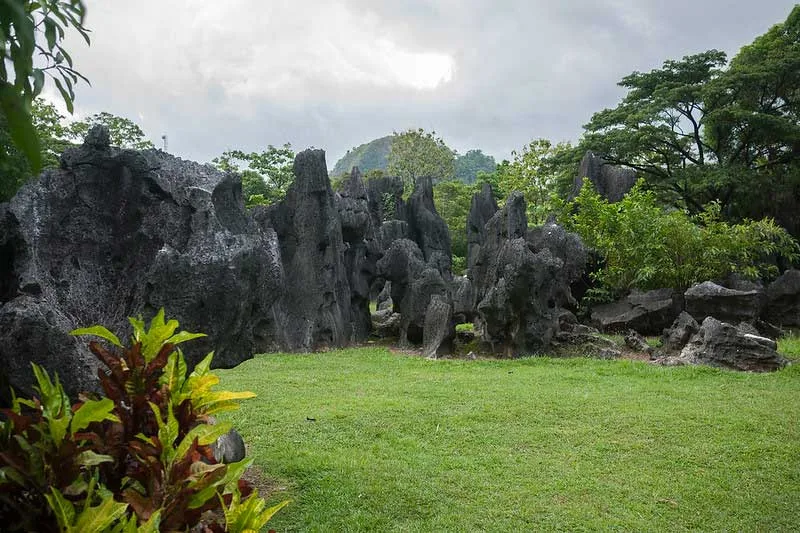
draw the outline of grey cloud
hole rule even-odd
[[[79,69],[92,80],[92,86],[78,89],[78,111],[87,114],[104,110],[137,120],[155,142],[166,132],[172,153],[205,162],[229,148],[257,150],[269,144],[292,143],[298,150],[311,145],[327,150],[329,167],[350,147],[406,127],[434,129],[452,146],[462,152],[477,147],[502,159],[535,137],[574,141],[593,112],[615,104],[622,94],[616,83],[629,72],[657,68],[664,60],[717,47],[732,53],[787,16],[794,2],[779,0],[756,2],[713,0],[494,1],[488,0],[393,1],[231,0],[224,2],[188,0],[126,2],[122,0],[88,0],[89,25],[93,30],[94,44],[87,48],[74,38],[68,43]],[[443,53],[453,58],[453,79],[432,90],[420,91],[397,81],[396,65],[386,64],[393,46],[404,53]]]

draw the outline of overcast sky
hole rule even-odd
[[[297,151],[310,146],[326,149],[329,169],[348,148],[411,126],[434,130],[452,147],[462,152],[477,147],[501,160],[536,137],[575,141],[593,112],[615,105],[623,93],[615,84],[631,71],[658,68],[663,61],[714,48],[733,53],[788,15],[795,2],[787,0],[135,0],[87,0],[87,26],[93,31],[90,48],[74,36],[66,42],[78,68],[93,84],[77,88],[76,114],[83,116],[103,110],[135,120],[158,147],[166,133],[171,153],[205,163],[227,149],[255,150],[290,142]]]

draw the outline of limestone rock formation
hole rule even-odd
[[[419,247],[427,264],[435,268],[445,280],[450,280],[452,276],[451,269],[451,241],[448,226],[438,214],[434,204],[432,182],[431,178],[419,178],[417,182],[406,209],[411,238]]]
[[[768,322],[782,326],[800,326],[800,270],[792,269],[785,272],[768,286],[766,292],[766,303],[764,317]]]
[[[536,352],[547,347],[559,329],[559,318],[562,306],[571,300],[569,285],[581,272],[586,259],[586,252],[578,237],[552,224],[528,232],[524,198],[516,192],[510,195],[503,209],[494,214],[484,227],[485,238],[468,273],[475,289],[478,315],[476,325],[483,341],[496,350],[500,349],[508,355]]]
[[[437,269],[425,262],[422,252],[413,240],[401,239],[393,242],[378,263],[378,275],[391,282],[391,297],[394,303],[394,310],[401,315],[400,338],[401,347],[422,342],[426,315],[432,296],[439,296],[450,305],[449,287]]]
[[[342,228],[342,237],[345,243],[344,254],[344,266],[347,273],[350,291],[350,314],[352,325],[352,339],[358,341],[368,338],[371,328],[371,321],[369,308],[371,284],[376,276],[376,264],[382,253],[381,246],[374,231],[368,205],[368,196],[358,168],[354,168],[349,178],[345,180],[343,190],[337,198],[339,215]]]
[[[0,361],[10,383],[27,391],[31,381],[30,361],[57,372],[71,395],[93,386],[97,366],[85,347],[85,339],[77,340],[66,334],[74,328],[101,324],[124,335],[129,329],[126,317],[142,314],[147,320],[161,307],[186,330],[208,333],[209,337],[186,344],[185,352],[191,365],[213,349],[217,366],[232,366],[252,356],[261,336],[275,336],[280,331],[263,321],[273,315],[275,302],[281,298],[284,277],[275,232],[260,230],[245,213],[239,178],[205,166],[181,160],[156,150],[140,152],[109,147],[107,130],[93,129],[83,146],[68,150],[62,157],[62,169],[45,171],[39,179],[28,182],[8,204],[0,207]]]
[[[591,319],[593,325],[602,331],[611,332],[622,332],[632,329],[643,335],[657,335],[670,326],[675,319],[681,312],[682,302],[680,294],[675,292],[671,289],[657,289],[643,292],[634,291],[624,298],[612,303],[599,305],[592,308]]]
[[[257,211],[255,215],[265,230],[272,228],[276,232],[280,248],[280,256],[285,274],[286,297],[281,301],[285,347],[295,351],[312,351],[319,348],[345,345],[363,332],[353,326],[349,272],[344,259],[347,246],[344,241],[341,218],[328,176],[324,150],[307,150],[297,154],[294,165],[295,180],[289,188],[284,200],[264,210]],[[349,198],[350,211],[346,213],[349,218],[348,237],[356,240],[361,232],[356,221],[362,217],[360,192],[356,191]],[[353,265],[365,258],[352,256]],[[356,268],[366,267],[362,262]]]
[[[467,268],[472,269],[478,257],[480,249],[486,239],[485,227],[487,223],[498,210],[498,206],[494,197],[491,186],[487,183],[484,183],[480,192],[473,195],[467,221],[467,244],[468,248],[467,259]]]
[[[662,337],[662,351],[668,353],[677,353],[681,351],[694,334],[698,333],[700,327],[696,320],[689,314],[684,311],[682,311],[669,328],[664,330]]]
[[[685,364],[701,364],[730,369],[759,372],[773,371],[783,367],[789,362],[777,353],[775,341],[762,337],[742,332],[732,325],[720,321],[713,317],[709,316],[703,322],[699,330],[682,350],[678,362]]]
[[[751,321],[760,315],[763,302],[763,293],[759,290],[739,290],[726,288],[711,281],[707,281],[690,287],[684,294],[685,304],[685,310],[697,320],[702,322],[706,317],[711,316],[720,320],[735,323],[742,321]]]
[[[574,181],[571,195],[572,199],[579,194],[584,178],[588,178],[601,196],[612,202],[619,202],[635,184],[637,179],[636,171],[607,163],[603,158],[587,150],[580,164],[578,173]]]

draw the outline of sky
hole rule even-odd
[[[65,43],[78,69],[92,82],[77,87],[75,112],[78,119],[104,110],[134,120],[159,148],[166,134],[170,154],[205,163],[226,150],[258,151],[288,142],[298,151],[312,146],[326,150],[329,169],[351,147],[409,128],[433,130],[461,154],[476,147],[500,160],[537,138],[576,141],[593,113],[616,104],[625,93],[615,84],[628,73],[658,68],[664,61],[715,48],[731,55],[789,15],[795,1],[779,0],[239,0],[86,0],[92,42],[89,47],[73,32]],[[45,95],[56,100],[52,86]]]

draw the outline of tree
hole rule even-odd
[[[474,183],[479,172],[490,173],[494,171],[497,165],[493,157],[485,154],[479,149],[473,149],[462,155],[456,154],[455,163],[455,175],[456,179],[468,184]]]
[[[451,239],[451,250],[454,257],[466,258],[467,252],[466,229],[466,223],[470,208],[472,196],[477,190],[475,185],[470,185],[457,180],[450,180],[440,182],[434,186],[434,200],[436,209],[449,228]]]
[[[273,203],[284,198],[288,188],[294,179],[293,163],[295,155],[289,142],[281,147],[269,145],[265,151],[248,153],[238,150],[228,150],[218,157],[213,159],[212,163],[222,171],[231,172],[239,172],[242,176],[243,195],[248,206]],[[246,163],[245,169],[240,167]]]
[[[121,117],[104,111],[93,115],[82,121],[77,121],[70,125],[70,133],[79,143],[83,140],[88,132],[93,126],[98,125],[106,126],[109,131],[111,145],[127,149],[143,150],[155,147],[150,140],[146,139],[144,133],[138,125],[129,119]]]
[[[554,211],[555,207],[552,200],[557,193],[559,180],[566,176],[571,180],[572,168],[571,164],[563,165],[563,154],[573,151],[570,143],[559,143],[554,146],[548,139],[537,139],[532,141],[519,152],[512,151],[513,161],[502,167],[502,172],[498,174],[498,184],[506,197],[514,190],[523,193],[527,206],[527,214],[529,223],[540,224],[544,222],[549,214]]]
[[[69,111],[73,112],[74,86],[81,79],[88,83],[85,77],[73,69],[72,57],[60,44],[68,28],[74,28],[89,45],[88,31],[83,24],[86,11],[83,0],[0,0],[0,67],[0,110],[4,116],[7,134],[27,160],[34,174],[40,170],[42,163],[40,147],[31,115],[32,100],[42,92],[46,76],[51,76]],[[37,54],[42,66],[34,67],[33,58]]]
[[[714,50],[684,57],[681,61],[666,60],[661,68],[645,73],[635,72],[625,78],[618,84],[628,89],[628,93],[617,107],[596,113],[585,127],[586,131],[581,144],[600,153],[609,163],[627,166],[640,172],[649,186],[676,203],[699,213],[704,203],[712,198],[704,197],[696,186],[697,168],[718,160],[715,147],[709,144],[703,134],[707,115],[715,110],[720,102],[707,98],[707,85],[717,78],[726,62],[726,53]]]
[[[661,200],[696,214],[701,213],[708,202],[719,201],[722,216],[733,222],[772,216],[795,235],[800,235],[800,94],[800,6],[795,6],[784,23],[776,25],[749,45],[743,47],[727,66],[725,53],[714,50],[686,57],[679,61],[666,61],[662,68],[646,73],[634,72],[619,83],[629,91],[617,108],[597,112],[587,126],[580,147],[599,152],[608,162],[636,169],[645,180],[647,187],[657,192]]]
[[[413,189],[419,177],[431,177],[435,182],[451,179],[455,176],[454,152],[448,148],[442,139],[435,137],[435,132],[426,132],[421,128],[416,130],[410,129],[401,133],[394,132],[392,143],[388,158],[388,173],[399,177]]]
[[[54,167],[58,166],[61,153],[71,145],[70,133],[64,123],[65,117],[58,112],[54,105],[40,99],[35,99],[32,104],[31,117],[35,132],[39,141],[40,153],[40,159],[44,167]],[[0,112],[0,202],[8,201],[26,181],[32,178],[34,174],[30,162],[25,156],[11,141],[11,137],[8,125],[4,115]]]
[[[726,170],[720,195],[727,198],[727,214],[737,219],[773,216],[796,236],[800,234],[800,210],[797,202],[800,197],[800,5],[794,8],[785,22],[774,26],[743,49],[731,60],[730,67],[708,86],[709,98],[722,103],[708,118],[705,132],[710,144],[716,146],[720,164]]]

